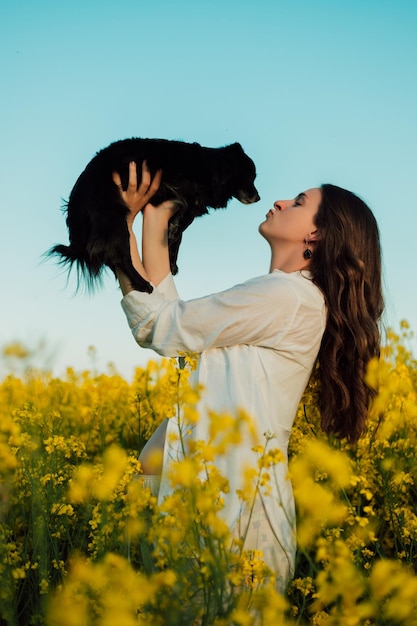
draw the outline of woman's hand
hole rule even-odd
[[[131,260],[134,266],[140,275],[157,286],[163,280],[170,270],[168,243],[168,222],[178,209],[174,202],[168,200],[155,207],[149,202],[160,186],[162,175],[162,170],[158,170],[152,179],[148,166],[144,160],[142,164],[142,179],[138,189],[136,162],[129,162],[129,176],[127,189],[123,190],[118,172],[113,172],[113,180],[119,188],[121,196],[129,210],[127,217],[127,224],[129,232]],[[139,212],[143,212],[142,243],[142,259],[139,253],[133,228],[134,219]],[[132,288],[119,269],[118,274],[120,284],[124,294],[128,293]]]
[[[142,176],[139,188],[137,182],[137,167],[135,162],[129,162],[129,172],[128,185],[126,190],[123,189],[120,176],[118,172],[113,172],[112,176],[113,180],[118,187],[122,198],[129,209],[129,213],[127,217],[128,225],[132,225],[136,215],[144,209],[154,194],[158,191],[162,177],[162,169],[158,170],[152,179],[146,160],[142,162]]]
[[[167,227],[169,221],[172,216],[178,211],[178,207],[173,201],[167,200],[159,205],[155,206],[150,203],[147,204],[143,210],[144,220],[154,224],[159,224],[163,227]]]

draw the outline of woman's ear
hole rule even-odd
[[[310,242],[318,241],[320,239],[320,235],[318,229],[314,230],[316,231],[312,231],[309,235],[308,240]]]

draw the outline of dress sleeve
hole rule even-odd
[[[276,348],[290,327],[299,306],[299,299],[294,289],[283,281],[275,280],[272,274],[258,279],[254,279],[225,291],[189,301],[167,299],[164,294],[165,285],[150,294],[132,291],[121,302],[136,341],[143,347],[150,348],[164,356],[175,356],[182,352],[191,352],[200,353],[207,348],[219,348],[242,344]]]
[[[159,284],[157,288],[157,291],[168,300],[178,300],[179,297],[173,277],[170,272]]]

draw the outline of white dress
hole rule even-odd
[[[292,488],[287,475],[287,447],[296,411],[317,356],[326,322],[326,309],[322,293],[313,283],[308,272],[287,273],[275,270],[269,274],[252,279],[225,291],[189,301],[180,301],[171,274],[150,294],[132,290],[121,302],[135,339],[143,347],[152,349],[161,355],[172,357],[187,351],[200,354],[199,362],[192,381],[201,384],[205,390],[198,404],[200,419],[189,436],[197,440],[208,440],[208,412],[236,414],[236,408],[242,408],[254,419],[259,433],[273,433],[270,448],[281,448],[286,460],[274,466],[271,478],[272,494],[258,499],[244,549],[262,550],[265,562],[275,571],[282,589],[294,571],[295,545],[295,515]],[[252,451],[253,442],[248,435],[238,446],[234,446],[227,455],[218,459],[219,469],[230,482],[230,492],[226,495],[223,516],[232,531],[241,512],[241,502],[236,493],[242,486],[244,469],[249,465],[257,467],[257,454]],[[160,495],[162,499],[169,491],[168,472],[170,459],[182,457],[180,444],[171,443],[170,434],[179,432],[175,418],[168,421]]]

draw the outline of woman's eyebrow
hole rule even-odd
[[[303,193],[298,194],[296,198],[295,197],[295,201],[296,199],[297,201],[306,199],[307,197],[306,193],[302,192]]]

